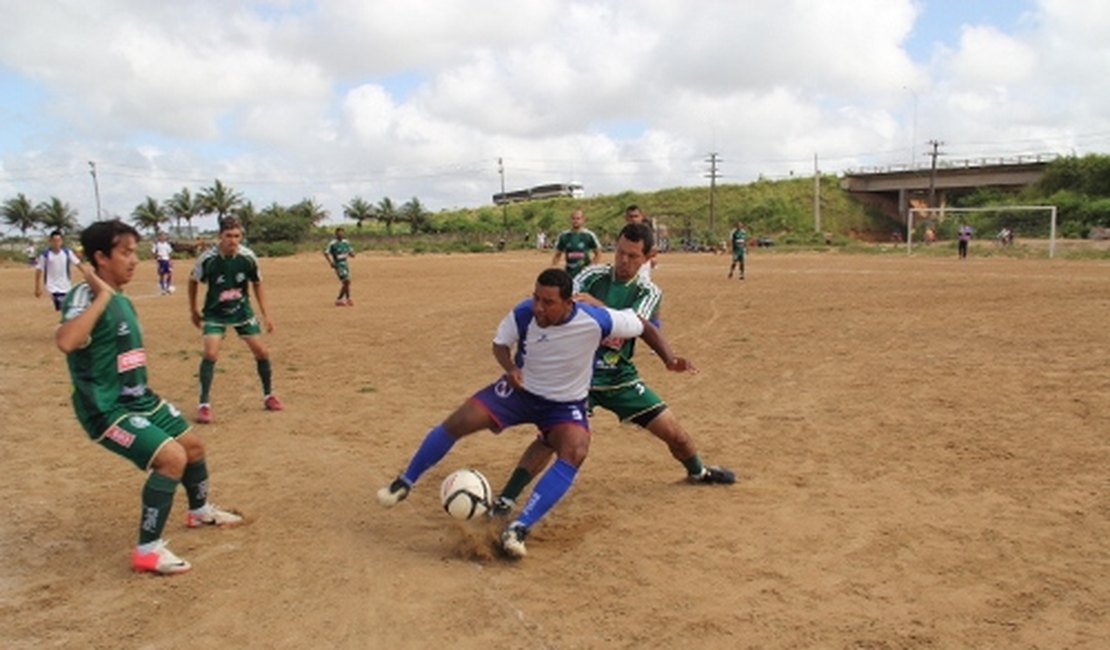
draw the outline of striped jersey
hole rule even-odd
[[[639,317],[649,321],[656,313],[662,302],[662,292],[654,283],[638,274],[630,280],[622,282],[615,277],[615,270],[612,264],[601,264],[589,267],[575,278],[573,290],[591,295],[600,300],[609,308],[631,310]],[[596,352],[592,385],[594,389],[619,387],[639,380],[638,370],[632,361],[636,338],[611,335],[602,340]]]

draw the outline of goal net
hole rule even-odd
[[[1011,243],[1018,230],[1026,234],[1044,232],[1044,219],[1048,220],[1048,257],[1054,257],[1057,225],[1057,206],[1033,205],[969,208],[911,208],[907,210],[906,237],[905,236],[907,254],[912,253],[915,240],[930,243],[931,238],[936,238],[943,231],[951,230],[953,236],[958,231],[958,224],[954,225],[947,217],[969,213],[979,213],[977,217],[961,219],[977,222],[972,224],[980,234],[978,238],[983,239],[985,233],[1004,244]],[[1009,243],[1005,236],[1009,232]]]

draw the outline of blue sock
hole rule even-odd
[[[548,512],[565,494],[571,486],[579,469],[563,459],[557,459],[555,463],[544,473],[536,484],[531,495],[517,520],[527,528],[530,528]]]
[[[411,485],[415,484],[422,474],[437,463],[445,456],[457,440],[446,432],[441,422],[428,433],[411,460],[409,466],[402,475],[403,479]]]

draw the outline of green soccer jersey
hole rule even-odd
[[[631,281],[623,282],[616,279],[612,264],[604,264],[589,267],[575,278],[574,291],[589,294],[600,300],[608,307],[614,309],[632,309],[640,318],[649,319],[659,310],[662,299],[662,291],[649,280],[638,274]],[[603,389],[624,386],[639,380],[638,370],[632,361],[636,338],[609,337],[602,341],[595,355],[593,376],[591,389]]]
[[[741,254],[745,252],[746,246],[746,242],[748,238],[748,233],[742,229],[733,229],[730,234],[732,250],[733,254]]]
[[[600,243],[596,236],[592,231],[584,228],[580,230],[568,230],[561,232],[556,241],[556,249],[565,253],[566,261],[566,271],[573,277],[590,264],[591,252],[601,248]]]
[[[231,256],[224,256],[220,254],[218,246],[213,246],[202,253],[193,269],[191,278],[208,285],[204,301],[203,314],[204,320],[218,323],[231,324],[243,323],[254,317],[250,302],[249,283],[261,281],[261,277],[256,255],[245,246],[240,246],[237,253]]]
[[[90,436],[98,437],[125,414],[152,411],[160,402],[160,398],[147,385],[146,356],[139,322],[131,300],[118,291],[110,300],[107,307],[96,323],[86,344],[66,356],[73,387],[72,401],[78,420]],[[88,283],[81,283],[67,294],[62,307],[62,322],[72,320],[89,308],[93,299]]]
[[[335,239],[330,241],[325,251],[329,257],[336,266],[346,266],[348,258],[353,250],[349,240],[343,239],[344,240]]]

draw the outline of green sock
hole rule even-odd
[[[521,467],[518,467],[514,469],[508,482],[501,492],[500,496],[515,501],[527,485],[529,484],[533,477],[529,471]]]
[[[203,507],[207,502],[209,484],[208,472],[204,458],[196,462],[186,465],[181,482],[188,498],[189,509],[193,510]]]
[[[200,382],[201,386],[200,391],[200,403],[205,404],[209,403],[209,395],[214,376],[214,368],[216,361],[202,358],[199,371]]]
[[[704,468],[703,464],[698,454],[695,454],[687,459],[682,461],[682,463],[687,470],[690,476],[698,476],[703,472]]]
[[[173,503],[173,497],[179,481],[156,472],[151,472],[143,487],[142,494],[142,512],[138,544],[145,544],[160,539]]]
[[[256,359],[257,371],[262,383],[263,393],[265,395],[270,395],[272,391],[271,380],[272,373],[270,359]]]

